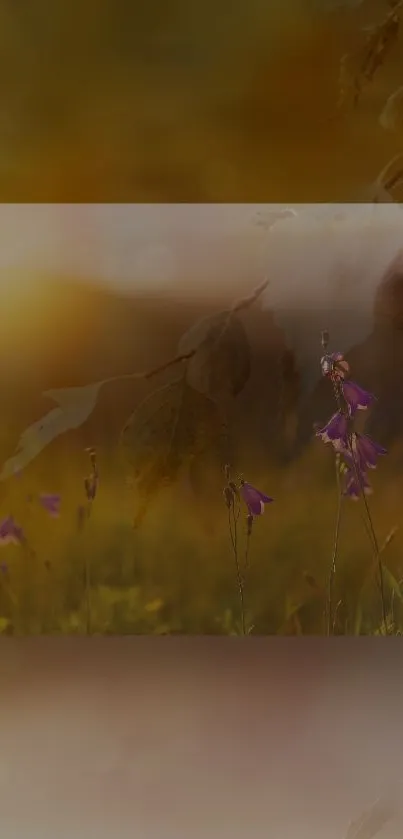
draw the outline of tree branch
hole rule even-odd
[[[180,354],[172,358],[168,361],[156,367],[146,371],[134,373],[122,374],[105,380],[104,384],[127,379],[144,380],[148,380],[170,368],[176,365],[189,360],[196,354],[198,347],[186,353]],[[256,302],[269,285],[269,279],[265,279],[249,296],[240,299],[233,304],[229,313],[228,320],[237,312],[247,309]]]

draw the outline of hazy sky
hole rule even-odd
[[[280,219],[268,230],[264,223],[286,207],[278,205],[125,204],[121,205],[0,205],[0,286],[4,294],[22,293],[26,283],[36,283],[41,276],[50,275],[62,282],[65,275],[107,284],[117,292],[157,292],[203,298],[218,295],[229,302],[243,289],[249,291],[268,275],[271,284],[262,303],[273,309],[303,367],[317,354],[318,332],[325,327],[330,329],[333,340],[343,352],[363,340],[371,329],[374,293],[387,266],[403,245],[403,213],[399,205],[386,204],[321,205],[296,205],[294,216]],[[312,338],[300,334],[300,309],[307,309],[312,315]],[[343,311],[358,311],[359,317],[343,320]]]
[[[300,285],[300,298],[308,300],[312,282],[307,287],[301,256],[301,245],[305,248],[305,263],[315,255],[316,265],[309,264],[309,273],[317,273],[317,263],[323,268],[322,287],[327,285],[326,273],[335,255],[354,264],[366,265],[366,251],[375,235],[378,253],[377,267],[400,245],[403,226],[403,214],[397,205],[296,205],[296,216],[280,220],[267,232],[263,223],[288,205],[109,204],[67,205],[59,204],[25,205],[2,204],[0,208],[0,270],[21,269],[21,275],[42,273],[71,274],[94,280],[106,281],[116,288],[121,286],[127,289],[167,288],[177,280],[187,279],[188,291],[199,280],[225,281],[242,256],[248,256],[252,276],[265,271],[281,271],[281,267],[292,267],[294,273],[287,276],[286,289],[281,277],[281,294],[275,298],[280,305],[290,289]],[[276,275],[271,280],[276,287]]]

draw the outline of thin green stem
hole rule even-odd
[[[85,586],[86,619],[86,631],[87,635],[91,635],[92,629],[92,615],[91,592],[91,571],[89,554],[86,551],[84,562],[84,570],[85,578],[84,582]],[[87,519],[91,512],[92,502],[88,501],[88,508]]]
[[[350,434],[348,438],[349,450],[352,458],[353,466],[358,485],[361,491],[360,493],[364,506],[369,528],[370,539],[374,550],[374,557],[378,567],[380,596],[381,600],[382,616],[385,634],[387,634],[387,617],[385,599],[383,569],[380,550],[371,514],[365,493],[365,489],[362,477],[355,455],[352,443],[352,435]]]
[[[237,532],[237,522],[239,515],[237,515],[235,511],[234,500],[228,510],[229,529],[235,563],[237,583],[240,603],[242,634],[246,635],[245,613],[244,600],[244,587],[240,567],[238,555]],[[231,519],[231,512],[232,516],[233,522]]]
[[[251,531],[249,528],[249,524],[246,536],[246,541],[245,552],[244,561],[245,573],[249,570],[250,562],[249,557],[250,547],[251,535]]]
[[[330,636],[334,630],[333,607],[333,587],[336,570],[336,564],[338,552],[340,528],[341,520],[342,502],[343,497],[340,479],[339,466],[337,458],[336,459],[335,465],[336,469],[336,478],[338,494],[338,503],[335,528],[333,546],[332,556],[329,570],[327,592],[327,635]]]
[[[85,563],[85,583],[86,605],[86,629],[87,635],[91,635],[92,626],[91,617],[91,588],[90,575],[89,560],[86,554]]]

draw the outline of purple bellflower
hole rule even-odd
[[[344,475],[344,495],[354,499],[358,499],[363,492],[367,496],[372,493],[372,488],[369,482],[367,474],[367,470],[376,468],[378,456],[386,454],[386,450],[366,436],[353,432],[351,439],[351,449],[347,449],[342,452],[343,462],[342,467],[342,471]]]
[[[347,405],[350,416],[354,416],[357,410],[365,410],[372,405],[376,398],[373,394],[365,390],[353,381],[348,380],[343,382],[341,385],[342,394]]]
[[[241,481],[240,490],[241,495],[248,509],[248,514],[254,517],[262,515],[264,512],[265,504],[271,503],[274,499],[266,495],[248,483]]]
[[[335,388],[344,398],[350,416],[354,416],[357,410],[366,410],[375,400],[375,396],[351,380],[346,380],[346,376],[349,372],[350,368],[348,363],[340,352],[336,352],[331,354],[327,354],[321,358],[321,368],[323,376],[330,379]]]
[[[0,523],[0,545],[4,545],[11,544],[20,545],[25,542],[25,536],[22,528],[15,521],[13,516],[9,516]]]
[[[316,435],[325,443],[330,443],[335,451],[343,460],[342,471],[344,475],[344,494],[352,498],[357,498],[363,493],[368,494],[372,491],[367,476],[367,470],[376,468],[378,457],[386,454],[387,450],[366,435],[355,432],[351,427],[355,415],[358,410],[365,410],[372,405],[376,397],[351,380],[346,380],[345,376],[351,371],[341,353],[333,353],[324,356],[321,360],[322,375],[331,380],[334,390],[339,409],[324,426],[316,431]]]
[[[39,500],[43,508],[48,512],[50,516],[54,518],[58,518],[60,514],[61,496],[57,494],[42,494],[39,496]]]
[[[368,480],[366,473],[358,469],[356,470],[353,465],[347,467],[344,473],[344,489],[343,494],[353,500],[358,500],[363,491],[365,495],[370,495],[372,492],[372,488]]]
[[[377,465],[377,461],[378,457],[387,454],[387,450],[383,447],[374,441],[369,436],[353,432],[351,436],[351,448],[358,468],[364,473],[368,468],[375,469]]]
[[[325,426],[317,431],[316,434],[324,443],[331,443],[334,445],[342,441],[347,443],[348,419],[341,411],[337,411],[331,418]]]

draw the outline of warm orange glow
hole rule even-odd
[[[83,349],[87,340],[88,312],[84,310],[82,289],[77,284],[66,279],[52,279],[21,271],[5,272],[0,276],[0,353],[9,359],[11,365],[24,359],[48,366],[49,362],[55,363],[57,358],[62,362],[63,358],[74,357],[77,347]]]

